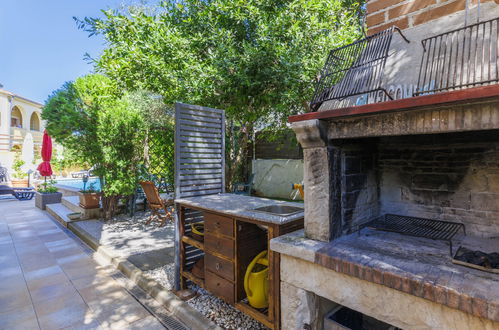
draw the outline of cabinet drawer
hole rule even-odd
[[[212,251],[232,259],[234,258],[234,240],[231,239],[213,235],[206,232],[204,242],[206,251]]]
[[[209,253],[205,253],[205,269],[217,275],[229,280],[233,281],[235,277],[234,274],[234,265],[231,261],[220,258]]]
[[[209,271],[205,272],[205,281],[206,289],[210,292],[216,296],[221,298],[230,304],[234,304],[234,285],[233,283],[218,276],[214,274]]]
[[[204,214],[205,226],[205,231],[208,232],[225,235],[230,237],[234,237],[234,222],[231,218],[205,212]]]

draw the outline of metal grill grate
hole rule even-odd
[[[459,223],[436,220],[415,217],[387,214],[370,222],[364,226],[378,230],[393,232],[418,237],[428,238],[436,240],[444,240],[449,242],[451,256],[452,254],[452,239],[461,228],[464,234],[466,233],[464,224]]]
[[[384,91],[391,100],[391,97],[382,86],[383,73],[394,31],[398,31],[407,43],[408,41],[397,27],[391,27],[391,28],[345,46],[331,50],[323,68],[316,86],[314,96],[311,102],[311,106],[312,110],[317,111],[323,102],[333,100],[341,100],[348,97],[376,91]]]
[[[418,88],[415,96],[423,94],[433,93],[495,83],[499,82],[499,18],[494,19],[471,25],[422,40],[423,52],[418,80]]]

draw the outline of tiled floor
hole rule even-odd
[[[60,227],[44,212],[34,207],[33,201],[0,200],[0,329],[111,329],[164,329],[160,322],[117,281],[112,276],[114,271],[95,262],[78,241]]]

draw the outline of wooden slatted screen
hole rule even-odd
[[[225,161],[225,113],[221,110],[187,104],[177,103],[175,118],[176,125],[175,146],[175,186],[177,198],[206,195],[225,192],[225,177],[224,173]]]
[[[181,103],[177,103],[175,109],[175,198],[200,196],[221,193],[225,193],[225,112],[221,110]],[[180,289],[180,245],[178,213],[176,211],[175,252],[175,288]],[[186,209],[184,213],[186,234],[190,233],[191,229],[190,224],[204,220],[200,211]],[[189,268],[193,266],[196,261],[204,255],[203,251],[188,245],[185,250],[186,256],[186,262],[185,267]]]

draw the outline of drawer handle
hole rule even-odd
[[[217,221],[215,224],[217,228],[220,228],[220,222]]]
[[[215,265],[216,270],[220,270],[221,266],[220,263],[217,262]]]

